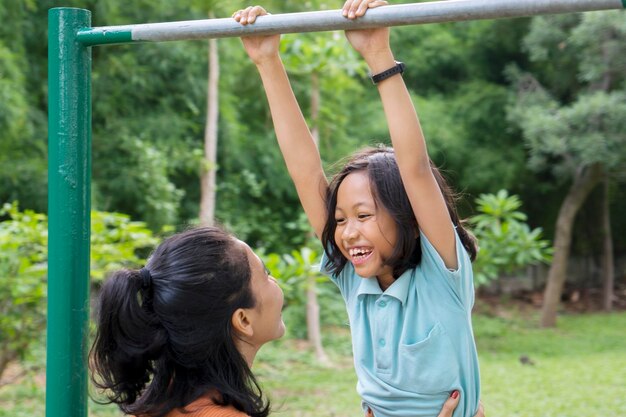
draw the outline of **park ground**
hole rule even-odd
[[[489,417],[626,417],[626,312],[604,313],[595,312],[582,314],[563,311],[555,329],[542,329],[538,327],[539,311],[526,304],[502,299],[495,309],[487,300],[479,300],[474,318],[474,327],[481,367],[482,399]],[[351,349],[347,326],[324,328],[324,344],[333,366],[318,365],[305,342],[288,337],[264,347],[257,358],[255,370],[265,390],[271,397],[275,416],[296,417],[360,417],[358,397],[355,392],[356,380],[352,366]],[[4,378],[4,385],[0,386],[0,417],[43,416],[45,399],[44,347],[27,363],[13,366]],[[110,417],[121,415],[112,405],[99,405],[89,400],[89,417]],[[24,368],[36,370],[24,375]]]

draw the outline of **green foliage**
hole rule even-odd
[[[38,339],[46,324],[47,259],[48,249],[47,216],[30,210],[19,211],[17,203],[3,205],[0,216],[8,218],[0,223],[0,375],[9,361],[26,358],[30,351],[30,345]],[[93,211],[91,217],[91,282],[98,285],[107,273],[123,267],[138,267],[145,262],[145,258],[158,241],[144,223],[131,221],[128,215]]]
[[[507,190],[501,190],[496,194],[482,194],[476,199],[477,209],[480,213],[470,218],[470,222],[473,226],[473,231],[478,240],[480,249],[474,265],[474,274],[476,286],[487,284],[503,273],[509,273],[528,265],[550,262],[551,256],[550,242],[542,239],[542,228],[531,229],[526,222],[527,216],[518,210],[521,206],[521,200],[515,195],[509,196]]]
[[[278,281],[284,293],[286,306],[284,313],[286,325],[290,335],[299,338],[306,338],[307,327],[306,322],[306,291],[311,279],[315,281],[321,313],[321,321],[325,323],[338,323],[337,318],[343,316],[341,308],[344,304],[340,301],[337,289],[320,270],[321,252],[313,248],[309,246],[304,246],[287,254],[270,253],[262,255],[262,259],[270,272]]]
[[[124,214],[93,211],[91,215],[91,255],[90,272],[92,283],[99,284],[112,271],[123,268],[129,268],[142,266],[147,256],[159,241],[146,226],[145,222],[131,221],[130,216]]]
[[[286,68],[292,73],[309,75],[315,72],[327,77],[339,76],[343,73],[353,76],[358,73],[364,75],[366,71],[365,63],[360,59],[355,51],[351,48],[342,32],[335,31],[328,33],[318,33],[300,34],[296,36],[285,36],[280,45],[281,52]]]
[[[27,357],[29,344],[36,339],[45,326],[46,308],[46,288],[45,277],[47,269],[47,223],[45,215],[36,213],[31,210],[19,211],[16,203],[4,205],[0,211],[0,217],[8,216],[8,220],[0,222],[0,377],[9,361],[17,359],[23,360]]]
[[[272,253],[262,256],[266,266],[271,273],[278,281],[284,293],[285,301],[287,308],[284,313],[285,319],[289,333],[297,337],[302,338],[306,338],[306,292],[308,279],[312,277],[321,283],[326,277],[320,273],[316,263],[319,263],[320,254],[314,250],[305,246],[298,250],[294,250],[287,254],[280,255],[276,253]]]
[[[0,201],[10,201],[19,199],[32,208],[45,209],[46,188],[45,171],[46,173],[45,149],[42,132],[35,128],[35,122],[45,123],[43,112],[36,108],[29,94],[30,81],[27,76],[29,65],[25,51],[24,36],[21,32],[29,28],[25,20],[28,10],[34,8],[34,1],[26,2],[10,2],[0,5],[0,20],[4,22],[0,31],[0,167]]]
[[[177,223],[179,216],[179,207],[184,191],[176,187],[167,175],[172,162],[167,154],[149,141],[140,139],[145,135],[135,136],[126,128],[120,127],[116,136],[116,142],[101,142],[94,151],[94,178],[106,178],[106,181],[94,181],[94,197],[93,205],[100,208],[108,208],[132,214],[145,220],[153,229],[157,230],[165,225]],[[115,160],[110,157],[111,153],[115,153]]]
[[[539,20],[532,19],[494,20],[392,28],[392,45],[398,59],[408,63],[404,78],[415,99],[433,160],[447,171],[455,187],[470,196],[505,188],[524,197],[531,221],[549,229],[559,201],[545,191],[555,192],[554,174],[531,172],[525,165],[524,131],[505,117],[509,91],[503,69],[511,63],[533,72],[555,100],[571,105],[577,91],[601,84],[602,65],[610,65],[613,89],[623,90],[623,20],[620,14],[591,13],[555,16],[538,29]],[[93,164],[92,203],[97,210],[128,213],[132,219],[146,221],[153,232],[170,223],[180,227],[197,219],[206,98],[207,52],[205,41],[132,44],[93,48]],[[302,219],[299,202],[276,145],[266,99],[256,70],[245,55],[239,39],[220,39],[220,106],[216,218],[253,246],[281,254],[304,245],[309,226]],[[59,6],[58,0],[16,0],[0,4],[0,124],[0,201],[20,201],[22,207],[45,213],[47,205],[46,153],[47,72],[46,19],[48,8]],[[365,145],[389,141],[379,97],[341,32],[310,35],[284,35],[283,54],[303,113],[309,116],[312,86],[311,71],[319,71],[321,106],[319,113],[320,152],[326,166]],[[99,26],[207,18],[209,13],[224,18],[247,3],[198,0],[178,4],[166,1],[66,0],[62,5],[92,10],[92,25]],[[273,13],[336,9],[342,6],[342,0],[295,2],[269,1],[263,5]],[[608,62],[600,60],[599,49],[607,52]],[[520,46],[525,33],[530,33],[524,47]],[[471,211],[469,199],[461,208]],[[539,35],[552,30],[550,39]]]

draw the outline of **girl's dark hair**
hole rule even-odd
[[[342,182],[349,174],[360,171],[366,171],[371,185],[371,191],[376,204],[384,207],[390,214],[397,226],[398,232],[398,240],[390,257],[385,263],[393,268],[393,276],[397,278],[408,269],[413,268],[420,263],[422,253],[418,235],[416,239],[417,222],[402,181],[393,148],[381,146],[366,148],[356,153],[348,159],[344,166],[331,180],[327,192],[326,200],[327,218],[321,239],[328,255],[325,267],[333,274],[340,274],[348,261],[342,254],[335,240],[335,232],[337,225],[335,218],[338,190]],[[459,219],[455,206],[455,196],[440,172],[431,161],[431,168],[444,197],[450,216],[464,247],[474,261],[477,251],[475,238],[463,227],[463,223]]]
[[[218,228],[203,227],[189,230],[172,236],[159,245],[145,267],[151,273],[152,283],[148,285],[137,270],[122,270],[113,274],[104,284],[100,292],[97,334],[90,353],[90,367],[95,385],[106,391],[109,401],[118,404],[126,414],[150,416],[163,416],[175,408],[182,408],[207,393],[216,404],[229,405],[253,417],[264,417],[269,414],[270,406],[243,356],[236,348],[231,320],[232,314],[239,308],[252,308],[256,304],[251,289],[251,273],[245,249],[239,245],[234,237]]]

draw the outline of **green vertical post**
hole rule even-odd
[[[87,417],[87,350],[89,307],[90,196],[91,150],[91,49],[77,42],[76,35],[79,29],[91,26],[91,13],[87,10],[72,8],[56,8],[49,10],[48,89],[49,98],[48,153],[48,207],[49,213],[48,276],[48,314],[46,380],[46,417]]]

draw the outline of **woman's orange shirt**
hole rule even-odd
[[[181,409],[176,409],[167,414],[167,417],[249,417],[248,415],[236,409],[232,406],[222,406],[214,404],[211,400],[205,397],[202,397],[185,407],[185,410],[189,413],[183,413]]]

